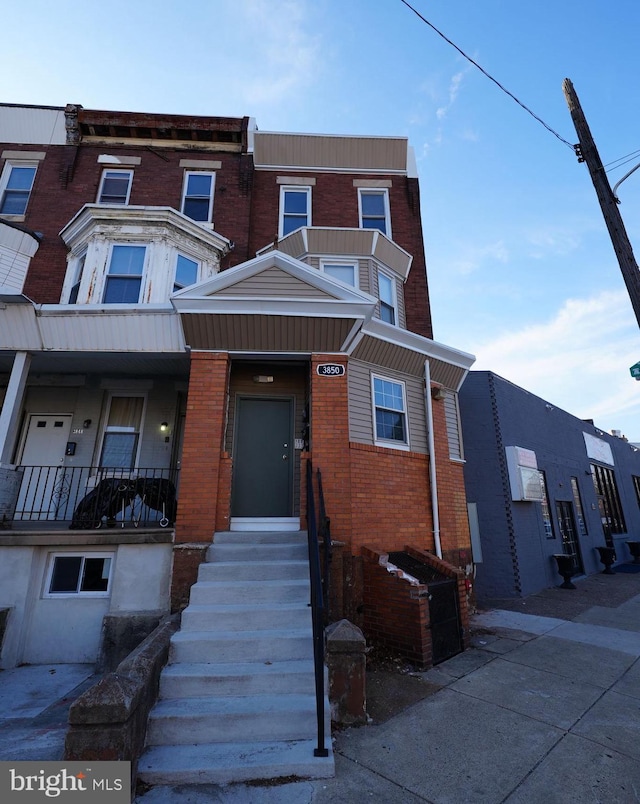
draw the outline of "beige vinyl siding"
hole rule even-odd
[[[412,451],[426,454],[428,450],[427,432],[425,417],[424,380],[420,378],[378,366],[350,360],[348,365],[349,419],[350,441],[374,445],[373,410],[371,383],[371,375],[374,374],[403,382],[405,386],[409,435],[409,446]]]
[[[390,172],[405,172],[407,167],[407,155],[408,147],[406,138],[382,137],[354,137],[288,133],[257,132],[254,136],[254,156],[256,167],[285,167],[365,170],[369,172],[379,171]]]
[[[308,241],[308,250],[312,253],[330,256],[337,255],[367,255],[372,253],[373,234],[366,230],[361,230],[330,228],[310,228],[307,233]]]
[[[446,427],[449,449],[449,455],[451,459],[460,460],[464,458],[463,452],[458,403],[458,396],[455,392],[449,391],[445,391],[444,404]]]
[[[239,282],[218,293],[219,298],[226,296],[266,297],[309,298],[329,298],[326,293],[290,275],[279,268],[273,266],[247,279]]]

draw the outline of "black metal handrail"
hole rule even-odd
[[[68,466],[25,466],[17,467],[20,482],[16,485],[15,504],[11,518],[15,522],[49,522],[68,523],[69,529],[90,529],[105,526],[118,527],[147,525],[170,526],[175,522],[177,502],[178,470],[154,467],[137,467],[133,469],[114,467]]]
[[[313,473],[311,461],[308,461],[306,472],[308,546],[310,573],[310,583],[311,595],[310,604],[312,612],[315,682],[317,728],[317,746],[314,750],[314,757],[327,757],[329,753],[325,745],[324,688],[324,604],[320,563],[315,501],[313,487]]]
[[[326,513],[321,473],[319,468],[316,473],[317,477],[319,505],[319,535],[322,539],[323,547],[323,567],[322,580],[324,611],[324,621],[325,627],[328,623],[329,617],[329,596],[332,553],[331,527],[330,520]]]

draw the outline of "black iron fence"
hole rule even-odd
[[[68,523],[69,528],[78,529],[107,527],[170,526],[175,522],[179,470],[153,467],[136,468],[131,470],[119,468],[64,466],[22,466],[17,469],[21,477],[12,514],[4,517],[15,522]]]

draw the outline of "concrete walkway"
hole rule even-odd
[[[640,574],[621,573],[611,576],[598,575],[576,581],[577,591],[552,589],[520,601],[492,601],[492,608],[473,616],[473,647],[430,671],[410,676],[414,685],[423,679],[434,692],[379,725],[344,730],[335,735],[336,778],[286,784],[156,787],[138,795],[135,804],[308,804],[373,802],[377,804],[483,804],[579,804],[629,804],[640,801]],[[65,713],[71,700],[92,680],[88,666],[23,667],[0,673],[0,759],[60,759],[64,737]]]
[[[616,574],[576,580],[577,591],[551,589],[524,601],[495,603],[506,608],[494,608],[473,616],[473,647],[420,676],[440,689],[378,726],[348,729],[335,735],[336,778],[274,786],[188,786],[152,789],[136,799],[137,804],[311,804],[372,802],[382,804],[499,804],[629,804],[640,801],[640,574]]]

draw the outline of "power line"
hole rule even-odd
[[[507,89],[476,62],[421,14],[406,0],[400,0],[406,6],[442,38],[462,55],[466,59],[478,69],[521,107],[558,139],[569,147],[573,151],[575,151],[574,146],[565,139],[546,123]]]
[[[604,167],[608,170],[605,172],[609,172],[623,166],[638,157],[638,154],[640,154],[640,149],[623,156],[604,165]]]

